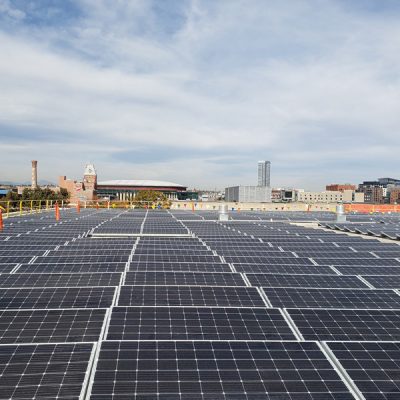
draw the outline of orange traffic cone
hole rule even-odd
[[[55,205],[55,217],[56,221],[59,221],[60,219],[60,212],[59,207],[57,202]]]
[[[80,202],[78,201],[76,209],[78,214],[79,212],[80,214]]]
[[[0,231],[2,231],[4,227],[3,220],[2,211],[0,208]]]

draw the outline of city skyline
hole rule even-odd
[[[398,106],[400,102],[399,55],[398,47],[400,3],[393,1],[330,1],[304,0],[288,7],[287,3],[255,1],[252,7],[241,1],[182,1],[160,2],[82,0],[61,2],[0,0],[0,45],[2,49],[0,83],[2,89],[0,105],[1,181],[30,181],[30,160],[39,159],[39,180],[57,181],[58,175],[81,176],[82,166],[90,160],[95,163],[103,179],[161,179],[174,181],[194,187],[223,187],[239,184],[257,184],[253,164],[267,155],[274,167],[271,186],[318,189],[332,182],[361,182],[369,177],[398,176],[394,163],[400,143]]]

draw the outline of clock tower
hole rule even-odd
[[[83,182],[84,186],[84,190],[95,191],[97,187],[97,174],[95,168],[93,164],[87,164],[85,168]]]

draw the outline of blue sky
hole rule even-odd
[[[56,182],[58,174],[80,179],[86,162],[94,162],[100,179],[164,179],[199,188],[220,188],[236,184],[256,184],[257,160],[267,159],[272,161],[272,184],[276,187],[286,186],[317,190],[332,182],[358,182],[383,176],[400,177],[398,163],[400,140],[400,3],[396,0],[169,0],[30,0],[0,0],[0,181],[29,181],[31,159],[39,160],[39,178]]]

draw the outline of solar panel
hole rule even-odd
[[[296,340],[295,336],[279,310],[275,309],[249,308],[230,308],[164,307],[115,307],[112,311],[110,324],[106,340]]]
[[[31,309],[36,308],[40,309],[45,308],[103,308],[110,307],[113,300],[115,289],[114,287],[82,287],[78,288],[33,288],[11,289],[0,289],[0,309]]]
[[[216,211],[150,210],[82,210],[80,215],[74,210],[62,210],[62,221],[55,223],[53,214],[45,213],[7,219],[0,241],[0,362],[5,361],[6,378],[0,371],[0,386],[8,389],[0,397],[13,398],[68,398],[165,400],[170,399],[191,400],[238,399],[259,400],[341,400],[354,398],[347,388],[360,400],[362,396],[343,370],[348,364],[341,366],[327,346],[334,341],[349,343],[378,341],[390,344],[399,337],[400,300],[399,281],[400,262],[398,245],[289,224],[290,221],[333,221],[333,213],[272,212],[260,211],[231,213],[233,220],[218,223]],[[73,371],[75,366],[64,360],[62,367],[51,361],[43,375],[34,373],[39,369],[32,363],[41,359],[37,351],[30,351],[31,359],[17,358],[10,364],[2,358],[1,349],[19,344],[24,346],[85,345],[90,346],[90,357],[82,369],[85,377],[57,373],[63,368]],[[362,228],[375,222],[370,234],[383,234],[391,232],[400,218],[393,216],[351,216]],[[358,386],[375,384],[376,372],[369,369],[367,378]],[[158,234],[154,236],[117,236],[141,232]],[[364,361],[369,355],[356,353]],[[387,400],[394,400],[382,388]],[[352,224],[338,229],[354,229]],[[367,397],[374,400],[374,390]],[[373,283],[381,289],[370,289]]]
[[[81,394],[86,372],[94,345],[90,343],[79,343],[73,344],[0,345],[0,376],[1,398],[6,399],[45,399],[78,399]]]
[[[245,286],[245,282],[240,274],[230,273],[212,273],[190,272],[127,272],[126,274],[125,285],[182,285],[227,286]]]
[[[378,288],[400,288],[400,276],[394,276],[396,275],[388,276],[381,276],[378,275],[374,276],[365,276],[364,279],[370,283],[373,287]]]
[[[273,307],[294,308],[340,308],[363,309],[400,309],[400,296],[392,290],[353,289],[329,289],[307,288],[265,288],[263,289]]]
[[[217,287],[207,286],[122,286],[121,289],[118,304],[120,306],[195,306],[238,307],[265,307],[265,303],[256,288],[246,287],[225,287],[221,286]]]
[[[277,264],[279,265],[283,264],[290,265],[314,265],[312,261],[308,258],[297,258],[293,256],[293,258],[287,257],[283,259],[282,258],[262,257],[239,257],[223,256],[227,263],[242,264],[258,264],[273,265]],[[320,265],[330,265],[326,263]]]
[[[400,262],[393,258],[349,258],[337,258],[333,259],[313,257],[313,260],[319,265],[324,265],[343,266],[349,265],[357,266],[355,265],[364,266],[400,266]]]
[[[340,309],[288,309],[289,314],[305,340],[334,341],[395,341],[400,339],[400,310],[362,310]]]
[[[366,399],[371,400],[394,400],[400,398],[400,377],[399,373],[400,363],[400,342],[364,342],[360,343],[354,342],[345,342],[341,343],[329,342],[328,346]]]
[[[149,263],[151,262],[143,263],[138,262],[134,262],[129,264],[129,271],[135,271],[150,272],[154,271],[169,272],[233,272],[228,264],[218,263],[183,263],[161,262]]]
[[[398,249],[391,251],[387,250],[387,251],[374,250],[374,254],[382,258],[392,257],[395,258],[400,258],[400,246]],[[371,249],[370,251],[372,251]]]
[[[232,264],[237,272],[241,272],[249,274],[255,273],[268,274],[297,274],[295,275],[309,274],[313,275],[318,274],[332,274],[333,270],[328,266],[319,266],[297,265],[276,265],[254,264]]]
[[[180,249],[172,248],[169,246],[165,246],[164,248],[148,247],[144,248],[139,246],[135,250],[135,255],[151,255],[155,254],[170,255],[175,255],[179,253],[179,255],[213,255],[207,248],[203,246],[199,246],[195,248],[188,249],[183,247]]]
[[[14,272],[23,273],[33,273],[37,274],[44,273],[62,273],[66,274],[71,273],[83,273],[120,272],[124,272],[126,263],[54,263],[56,264],[44,263],[40,264],[34,263],[36,264],[23,264]]]
[[[40,256],[44,254],[45,250],[26,250],[23,248],[19,248],[17,253],[19,258],[20,257],[26,257],[31,258],[35,256]],[[2,248],[1,249],[1,257],[12,257],[16,255],[16,253],[15,249],[11,250],[6,250]]]
[[[17,273],[8,275],[4,274],[0,275],[0,288],[27,287],[58,287],[101,286],[118,286],[122,275],[118,273],[87,273],[59,274],[53,273],[29,274],[27,273],[23,274]]]
[[[21,257],[14,254],[13,256],[1,256],[1,252],[0,254],[0,264],[12,264],[27,263],[32,260],[32,256],[28,256],[28,257],[21,256]]]
[[[48,263],[52,264],[57,263],[97,263],[104,262],[102,263],[124,262],[128,262],[128,255],[110,255],[106,256],[88,255],[72,255],[70,256],[66,256],[38,257],[35,261],[35,263]],[[25,263],[30,261],[30,259],[26,259],[28,260],[18,261],[21,263]]]
[[[368,286],[355,276],[322,275],[279,275],[257,274],[247,274],[246,276],[253,286],[278,287],[304,287],[327,288],[364,288]]]
[[[322,250],[324,251],[314,250],[310,250],[306,248],[302,250],[304,251],[296,250],[295,253],[300,257],[314,257],[320,259],[339,259],[344,258],[355,259],[362,258],[373,259],[377,259],[374,255],[366,251],[355,252],[351,250],[347,250],[342,248],[336,248],[336,250],[330,251]]]
[[[0,344],[35,343],[92,342],[99,340],[101,330],[104,322],[105,314],[105,309],[67,309],[59,310],[54,310],[0,310]]]
[[[146,263],[151,262],[173,262],[177,263],[184,262],[209,263],[217,263],[221,261],[218,256],[210,255],[181,255],[177,252],[174,254],[165,255],[161,253],[159,254],[134,254],[131,261],[144,262]]]
[[[12,271],[18,264],[14,263],[14,264],[3,263],[5,264],[0,264],[0,273],[8,273]]]
[[[185,341],[147,342],[124,341],[122,342],[103,342],[96,368],[96,372],[91,390],[92,399],[108,399],[116,397],[120,394],[128,394],[132,397],[144,399],[157,398],[168,399],[172,398],[189,399],[258,399],[347,400],[354,398],[315,342],[211,342]]]
[[[382,266],[337,266],[334,268],[344,275],[378,275],[395,275],[400,274],[400,267]]]

